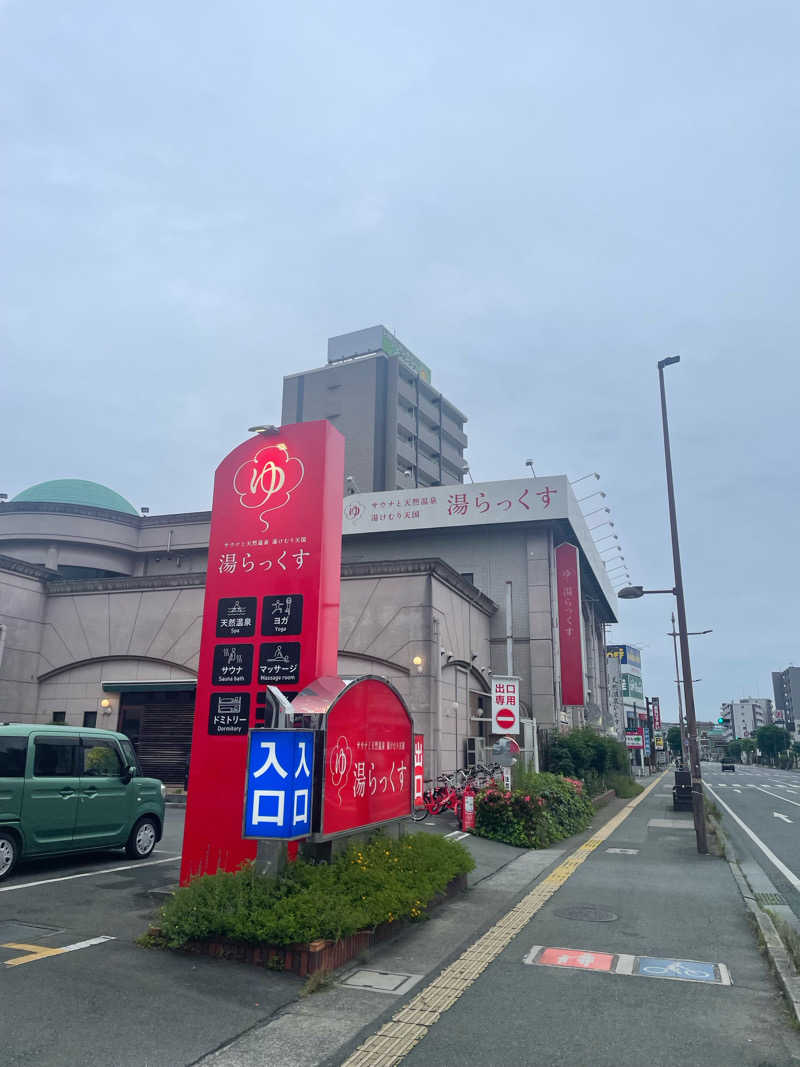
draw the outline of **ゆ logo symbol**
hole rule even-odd
[[[268,528],[266,514],[283,507],[290,501],[291,495],[303,481],[304,465],[300,459],[289,455],[287,446],[283,444],[273,444],[258,450],[253,457],[240,465],[234,476],[233,485],[242,506],[249,509],[262,509],[259,516]]]

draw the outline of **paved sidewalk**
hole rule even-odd
[[[690,815],[672,812],[669,775],[663,777],[604,840],[603,830],[539,881],[514,910],[449,967],[443,977],[418,984],[385,1018],[392,1021],[377,1039],[378,1026],[366,1031],[328,1063],[385,1067],[399,1060],[409,1067],[446,1067],[467,1061],[518,1067],[590,1064],[594,1067],[701,1065],[705,1067],[786,1067],[800,1063],[800,1036],[791,1026],[777,986],[758,947],[756,935],[729,866],[723,859],[697,855]]]

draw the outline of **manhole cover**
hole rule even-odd
[[[13,921],[0,922],[0,944],[11,941],[19,941],[24,940],[29,941],[49,936],[51,934],[61,932],[61,929],[47,926],[34,925]]]
[[[762,906],[782,905],[786,905],[786,900],[780,893],[774,892],[760,892],[753,895],[758,904]]]
[[[617,920],[619,916],[610,910],[594,905],[578,905],[556,910],[555,914],[563,918],[574,920],[592,922],[609,922]]]

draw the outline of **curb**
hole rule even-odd
[[[794,1013],[795,1021],[800,1026],[800,977],[796,970],[792,959],[771,918],[758,904],[751,888],[736,859],[727,856],[735,857],[735,853],[731,844],[717,820],[709,817],[719,838],[723,844],[727,860],[735,881],[746,906],[751,913],[764,941],[766,952],[786,997]]]

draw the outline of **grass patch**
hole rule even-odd
[[[616,793],[617,797],[624,799],[632,798],[643,792],[644,787],[627,774],[619,773],[605,775],[605,781],[608,789],[613,789]]]
[[[366,845],[353,845],[331,864],[314,864],[297,860],[279,878],[258,874],[250,863],[234,873],[223,872],[194,879],[188,886],[180,888],[161,908],[158,939],[150,939],[150,946],[178,948],[193,940],[220,938],[252,944],[288,945],[321,939],[334,940],[387,922],[424,919],[424,909],[455,877],[472,869],[475,862],[462,844],[429,834],[414,834],[395,841],[379,834]]]

